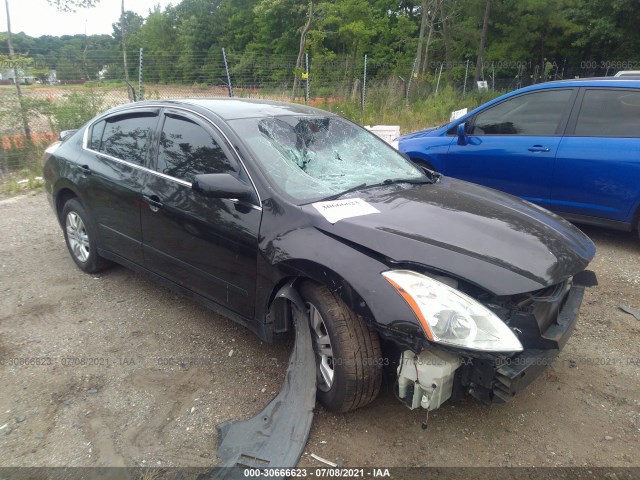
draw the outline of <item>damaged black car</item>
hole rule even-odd
[[[369,404],[379,393],[384,369],[393,372],[395,393],[408,407],[433,410],[449,399],[470,395],[485,403],[508,401],[554,360],[573,332],[586,285],[595,281],[586,269],[596,250],[592,242],[579,229],[539,207],[509,195],[419,169],[389,145],[366,130],[332,113],[299,105],[243,99],[197,99],[177,101],[149,101],[119,106],[98,116],[76,131],[64,132],[59,141],[47,149],[44,173],[48,198],[61,225],[71,258],[82,270],[94,274],[114,262],[134,269],[242,324],[270,343],[291,332],[300,311],[309,323],[316,360],[317,398],[328,410],[344,412]]]

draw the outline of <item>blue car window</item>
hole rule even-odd
[[[470,133],[474,135],[523,135],[550,136],[555,134],[566,110],[573,93],[572,89],[554,89],[519,95],[504,101],[483,111],[477,115]]]
[[[574,136],[603,137],[631,137],[636,138],[640,137],[640,91],[601,89],[588,89],[585,93],[577,121]]]

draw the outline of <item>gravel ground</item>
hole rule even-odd
[[[42,192],[0,200],[0,466],[161,466],[204,467],[216,464],[216,424],[229,419],[251,418],[280,390],[292,341],[267,346],[246,329],[119,266],[97,275],[85,275],[69,258],[61,232]],[[345,466],[595,466],[619,467],[640,466],[640,321],[618,309],[620,303],[640,310],[640,242],[636,235],[591,228],[586,229],[599,248],[592,265],[601,283],[587,292],[576,331],[556,363],[507,407],[483,407],[470,400],[444,406],[430,414],[428,430],[421,429],[425,411],[411,411],[398,403],[388,386],[371,406],[349,414],[334,415],[318,407],[301,466],[321,466],[310,456],[311,452],[331,460],[342,459]]]

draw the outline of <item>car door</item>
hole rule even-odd
[[[160,109],[136,109],[130,111],[122,112],[100,120],[89,127],[84,150],[78,161],[78,167],[82,173],[85,183],[82,187],[85,197],[83,198],[97,226],[101,247],[125,259],[143,265],[142,236],[140,218],[141,189],[145,175],[145,168],[152,132],[156,130]]]
[[[575,96],[575,89],[549,89],[514,96],[482,111],[466,122],[466,138],[452,141],[447,156],[445,174],[487,186],[522,197],[543,206],[548,206],[554,161],[559,143]]]
[[[558,149],[556,169],[551,195],[552,208],[568,216],[575,215],[626,222],[631,222],[640,198],[640,90],[625,88],[584,88],[580,96],[580,107],[572,117],[569,127]]]
[[[222,134],[209,122],[195,114],[177,109],[164,112],[154,168],[156,173],[148,176],[142,190],[144,202],[141,214],[145,261],[147,268],[168,278],[174,282],[246,317],[252,318],[254,312],[257,259],[257,244],[262,211],[256,197],[253,202],[228,199],[209,198],[192,190],[192,181],[197,174],[228,173],[250,183],[246,172]]]

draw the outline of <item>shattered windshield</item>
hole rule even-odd
[[[400,180],[417,181],[424,178],[423,173],[384,142],[365,130],[339,117],[305,116],[282,116],[233,120],[229,123],[252,151],[271,181],[280,189],[301,203],[333,196],[354,188],[396,182]]]

